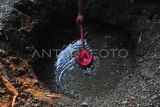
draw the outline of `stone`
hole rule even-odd
[[[81,107],[89,107],[87,102],[83,102],[81,105]]]
[[[7,55],[8,54],[5,50],[1,49],[0,50],[0,57],[3,57]]]

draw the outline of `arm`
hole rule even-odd
[[[78,15],[84,15],[84,10],[85,4],[85,0],[78,0]]]
[[[84,9],[86,0],[78,0],[78,15],[76,19],[76,21],[78,25],[81,23],[83,23],[84,17]]]

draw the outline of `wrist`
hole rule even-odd
[[[82,14],[78,14],[79,17],[84,17],[84,15]]]

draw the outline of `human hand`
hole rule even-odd
[[[84,20],[84,16],[82,15],[78,15],[76,19],[76,22],[78,26],[83,23]]]

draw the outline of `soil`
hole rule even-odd
[[[0,17],[0,76],[5,76],[17,90],[19,94],[15,103],[15,107],[85,107],[89,106],[92,107],[159,107],[160,97],[160,41],[159,30],[160,24],[159,9],[160,3],[156,0],[152,1],[136,0],[129,0],[126,5],[121,4],[119,8],[117,4],[121,3],[120,0],[116,3],[109,2],[108,8],[102,3],[98,4],[96,0],[97,5],[96,9],[100,9],[105,8],[101,16],[94,13],[98,11],[91,12],[93,5],[87,9],[88,15],[91,15],[86,20],[86,30],[90,33],[88,37],[90,40],[89,45],[90,43],[91,48],[106,49],[126,49],[129,53],[127,58],[120,58],[111,56],[105,59],[101,58],[99,60],[100,63],[95,75],[87,76],[81,75],[81,70],[78,68],[66,74],[62,81],[61,85],[56,84],[55,77],[55,67],[53,66],[56,61],[55,53],[52,58],[46,58],[32,57],[33,53],[37,49],[40,53],[42,48],[43,49],[47,50],[51,48],[63,48],[76,39],[79,39],[76,25],[73,22],[76,14],[69,9],[65,15],[64,9],[60,6],[64,6],[64,2],[56,0],[54,1],[48,0],[44,1],[40,0],[6,1],[0,1],[2,17]],[[7,107],[11,106],[13,94],[8,90],[4,83],[0,79],[0,106]],[[71,18],[64,19],[68,14]],[[102,8],[98,8],[100,4]],[[69,2],[68,5],[73,4]],[[117,14],[117,7],[119,11]],[[1,6],[7,6],[4,8]]]

